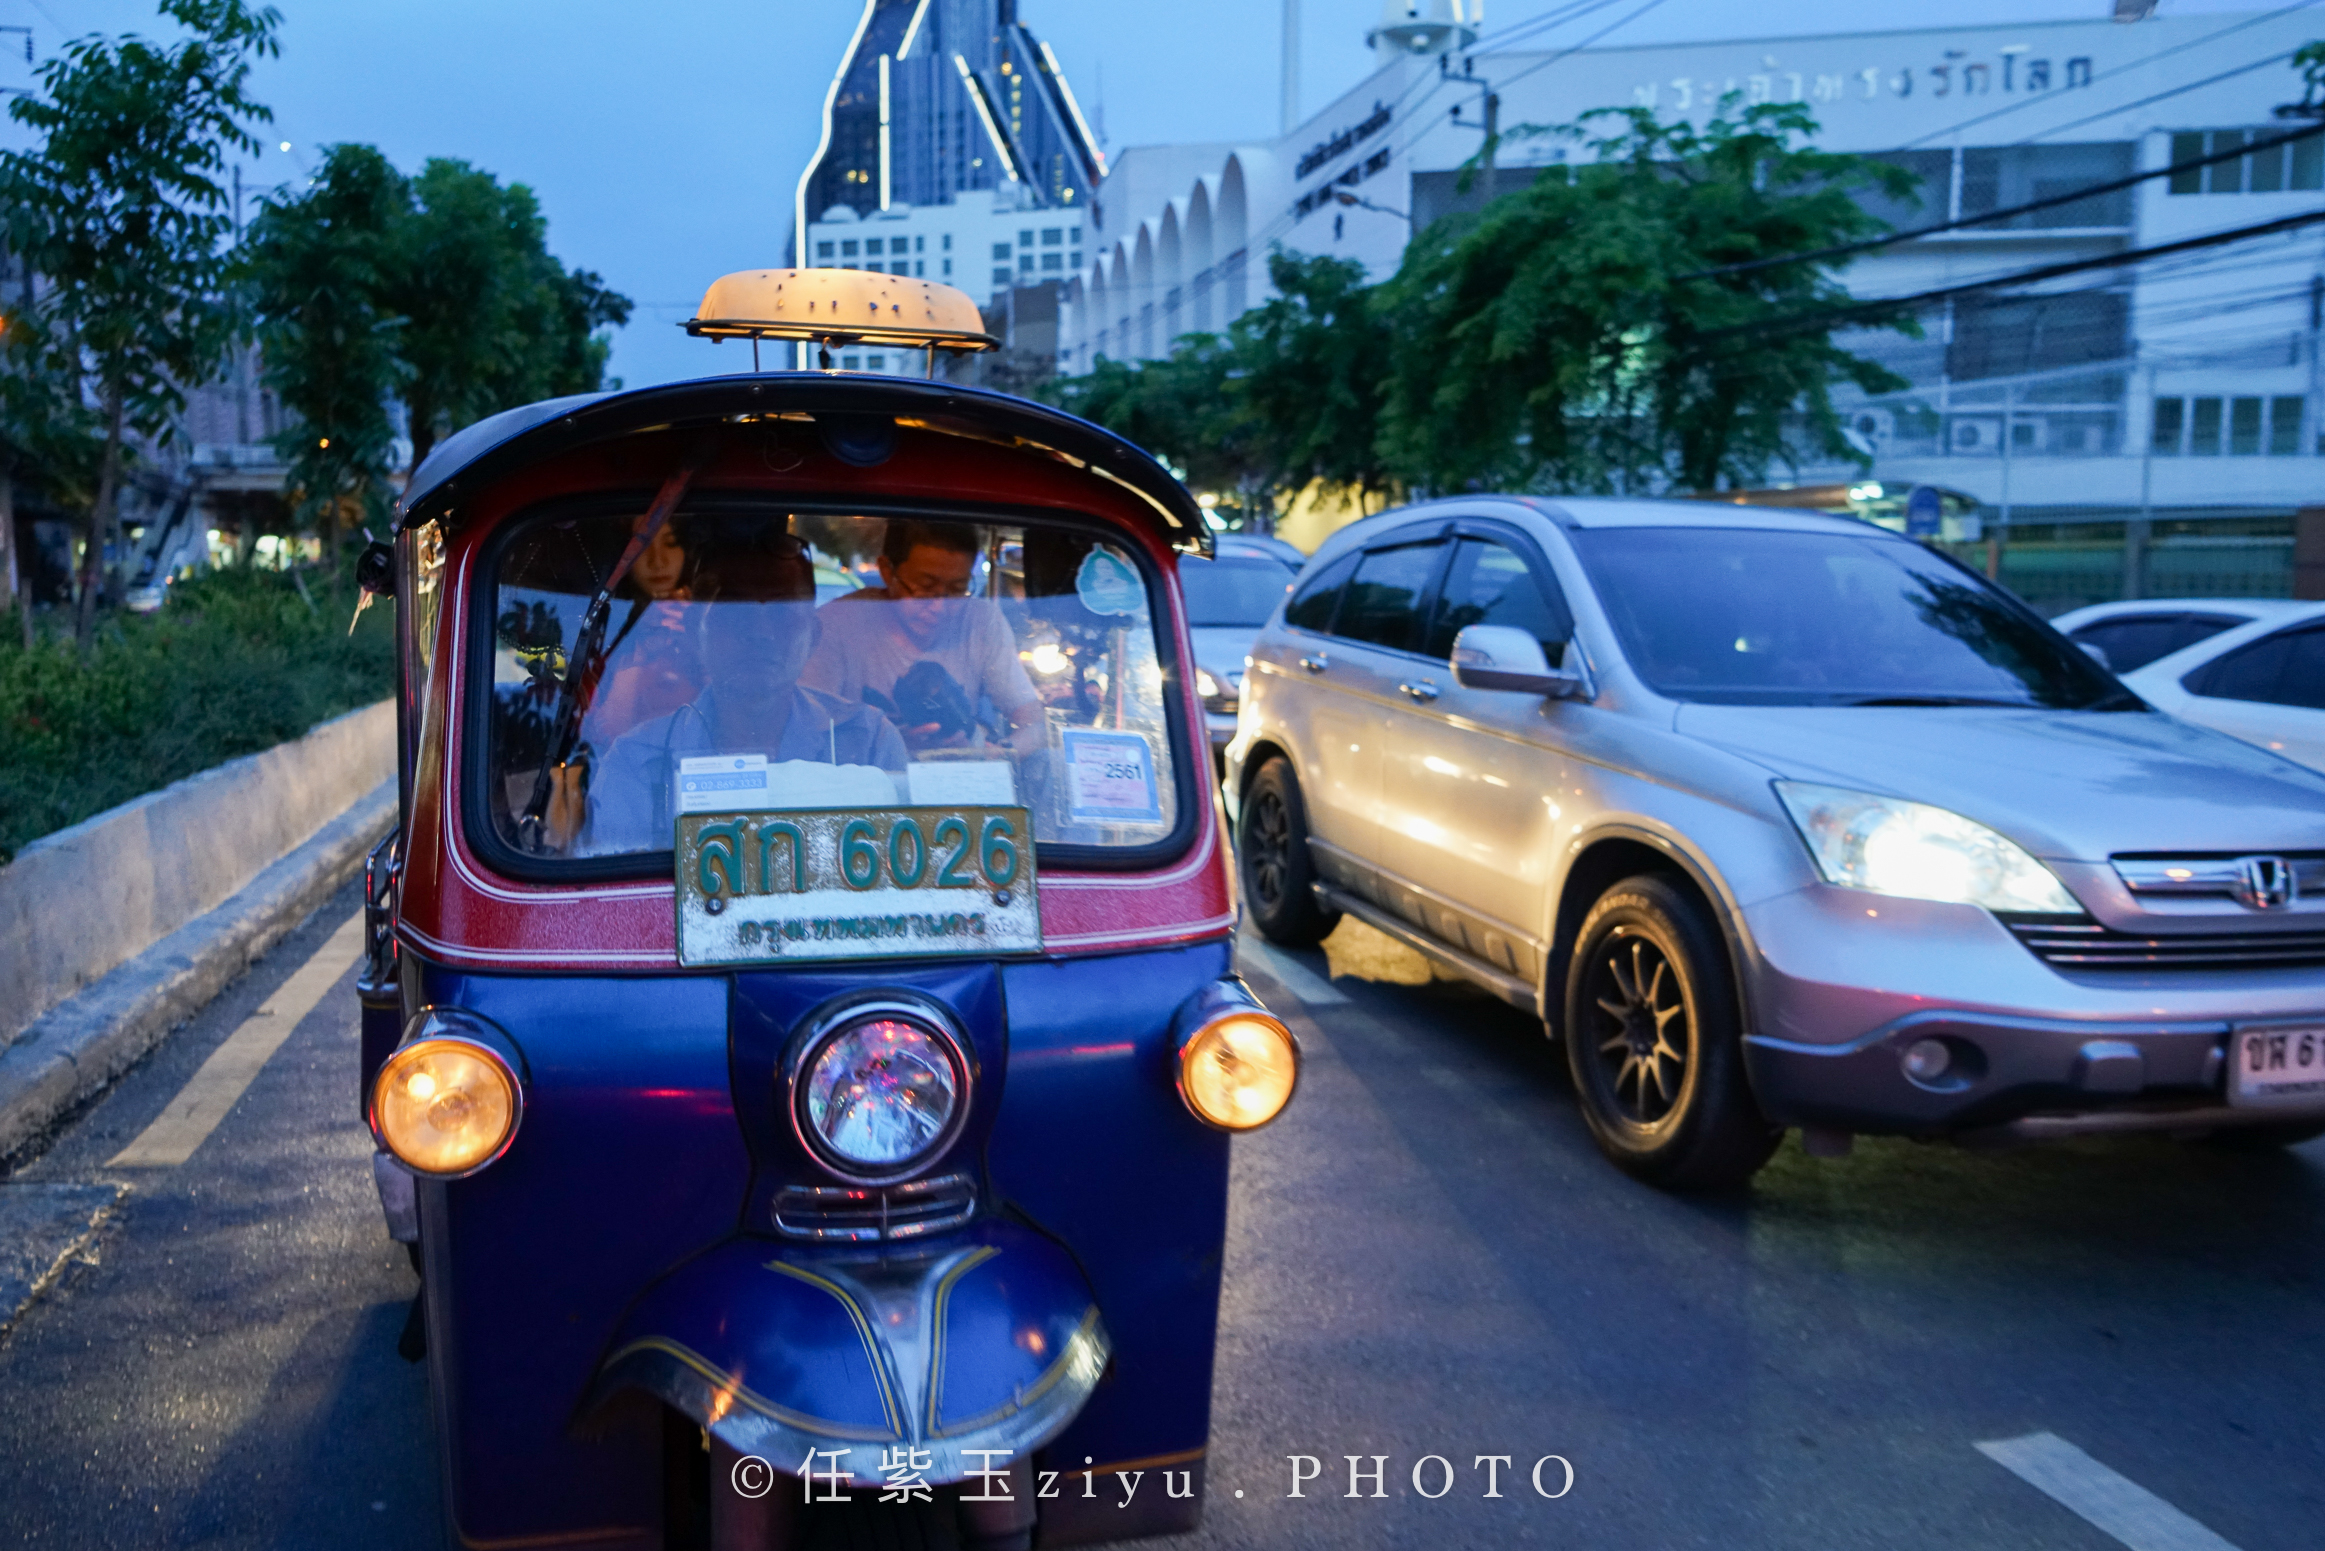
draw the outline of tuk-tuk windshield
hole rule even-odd
[[[529,519],[495,551],[485,804],[502,843],[545,860],[666,852],[684,813],[950,805],[1026,806],[1040,843],[1104,847],[1151,846],[1175,831],[1179,796],[1148,580],[1127,550],[1083,529],[807,513],[730,506],[677,513],[647,544],[591,630],[589,608],[643,520],[637,512]]]

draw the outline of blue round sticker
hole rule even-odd
[[[1081,603],[1093,613],[1119,616],[1139,613],[1143,605],[1143,588],[1137,573],[1125,559],[1108,549],[1094,547],[1081,564],[1076,579],[1076,591]]]

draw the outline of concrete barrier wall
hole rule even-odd
[[[307,840],[394,773],[393,701],[383,701],[320,725],[298,740],[217,767],[34,842],[0,871],[0,1049],[4,1049],[43,1013],[243,888],[264,869]]]

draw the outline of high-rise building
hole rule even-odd
[[[803,242],[808,228],[844,209],[861,221],[896,208],[968,203],[962,196],[989,192],[1010,209],[1087,210],[1106,171],[1104,158],[1052,50],[1018,20],[1015,0],[869,0],[827,97],[822,140],[799,180],[796,219]]]

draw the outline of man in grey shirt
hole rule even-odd
[[[934,663],[958,686],[972,708],[983,695],[1008,725],[1008,748],[1021,754],[1044,746],[1043,707],[1020,660],[1015,635],[996,602],[968,597],[978,548],[978,532],[970,525],[898,519],[889,521],[878,566],[883,585],[834,600],[819,611],[820,639],[799,680],[802,686],[873,705],[898,706],[897,685],[921,663]],[[967,743],[968,729],[915,719],[905,712],[899,726],[908,744],[919,749]]]

